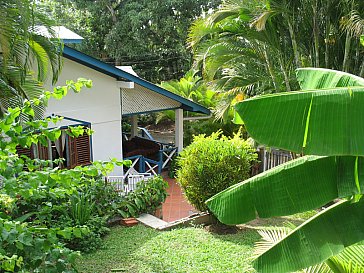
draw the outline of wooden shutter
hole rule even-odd
[[[90,164],[91,162],[90,140],[90,136],[85,133],[84,134],[76,138],[69,137],[68,141],[69,145],[68,146],[69,158],[70,162],[69,167],[81,166]]]
[[[42,160],[49,160],[49,154],[48,149],[49,151],[50,147],[45,146],[39,143],[38,143],[37,147],[38,151],[38,158]]]
[[[49,158],[48,151],[49,148],[38,143],[37,145],[34,144],[32,145],[35,145],[35,149],[37,150],[37,156],[34,153],[34,149],[33,146],[30,148],[24,148],[19,145],[16,147],[17,153],[19,156],[24,155],[31,159],[35,159],[36,157],[39,159],[46,160],[50,159]]]
[[[34,159],[34,155],[33,150],[32,148],[24,148],[19,145],[16,148],[17,153],[19,156],[24,155],[31,159]]]

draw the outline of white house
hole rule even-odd
[[[175,144],[179,152],[183,146],[183,111],[189,111],[209,115],[210,111],[206,108],[189,100],[168,91],[135,75],[132,71],[127,71],[103,62],[65,45],[63,53],[63,68],[56,85],[64,85],[67,80],[76,80],[81,77],[93,80],[93,88],[85,89],[78,94],[71,92],[61,100],[50,99],[46,114],[62,116],[73,125],[82,125],[90,127],[94,132],[91,137],[83,136],[78,140],[71,139],[66,136],[54,145],[59,154],[66,158],[68,162],[68,166],[80,164],[84,164],[90,160],[108,160],[112,158],[122,159],[123,155],[121,122],[123,117],[132,116],[132,135],[136,135],[137,121],[136,115],[170,109],[174,109],[176,113],[175,136]],[[82,38],[73,35],[71,39],[64,39],[64,42],[79,42]],[[52,89],[52,83],[46,83],[46,88]],[[52,156],[52,152],[48,152],[48,159]],[[121,170],[116,170],[115,174],[120,174]]]

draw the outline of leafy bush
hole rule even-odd
[[[75,259],[79,256],[79,253],[71,251],[63,246],[59,241],[59,237],[76,238],[88,233],[87,228],[64,228],[66,229],[37,227],[26,223],[5,220],[0,218],[0,272],[34,272],[33,269],[40,270],[36,272],[73,272]]]
[[[111,230],[107,226],[107,220],[105,217],[101,217],[96,215],[94,215],[85,223],[84,227],[87,227],[88,232],[79,237],[73,238],[64,238],[61,240],[65,245],[69,249],[82,251],[84,253],[88,253],[96,250],[102,246],[103,240],[102,238]],[[59,225],[68,226],[76,226],[75,221],[69,218],[65,217],[59,219]]]
[[[114,212],[120,198],[111,187],[106,186],[102,177],[113,170],[114,164],[124,164],[115,160],[108,162],[95,162],[89,166],[67,169],[51,168],[53,162],[37,159],[33,160],[17,154],[17,145],[27,149],[34,145],[40,144],[47,146],[49,140],[54,141],[62,135],[60,128],[48,129],[48,124],[52,123],[56,124],[62,118],[56,117],[48,118],[44,120],[34,120],[34,114],[33,107],[47,102],[50,97],[61,98],[68,89],[74,89],[78,92],[82,85],[90,85],[90,81],[82,80],[76,83],[70,80],[65,87],[56,87],[53,93],[47,91],[38,99],[24,102],[23,106],[9,109],[0,122],[0,272],[75,272],[74,261],[78,253],[67,248],[91,250],[100,245],[101,237],[107,232],[106,221]],[[74,137],[91,131],[82,127],[71,127],[64,132]],[[53,165],[58,166],[59,160],[54,160]]]
[[[174,178],[176,177],[176,173],[178,169],[177,162],[177,155],[173,155],[169,168],[168,173],[168,177],[170,178]]]
[[[1,195],[0,202],[6,204],[6,208],[0,210],[4,215],[11,219],[22,217],[29,215],[26,220],[34,225],[40,225],[49,228],[53,227],[62,228],[86,226],[89,230],[88,234],[84,234],[77,239],[65,237],[61,240],[68,247],[75,250],[89,251],[95,249],[101,245],[101,238],[108,231],[107,224],[107,219],[113,216],[116,212],[116,208],[120,198],[112,187],[107,185],[98,173],[104,171],[104,166],[112,163],[107,162],[100,165],[96,161],[94,164],[86,167],[77,167],[71,170],[48,169],[40,171],[23,171],[19,173],[17,178],[4,179],[3,195]]]
[[[123,218],[136,217],[142,213],[153,213],[165,200],[167,196],[167,192],[168,184],[161,176],[156,176],[146,181],[142,181],[138,182],[137,188],[132,192],[125,196],[123,200],[119,203],[119,207],[118,211]]]
[[[177,179],[185,193],[187,198],[191,204],[201,211],[206,211],[207,207],[204,202],[209,198],[232,185],[244,180],[250,176],[250,170],[252,162],[256,160],[257,156],[253,149],[248,142],[242,139],[240,133],[231,138],[221,135],[221,131],[212,134],[211,136],[200,135],[195,137],[193,143],[184,149],[180,154],[177,163],[179,167],[177,171]]]

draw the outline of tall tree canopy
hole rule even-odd
[[[85,43],[81,50],[104,60],[121,65],[132,65],[139,75],[155,82],[182,77],[184,73],[190,69],[191,63],[191,55],[186,46],[186,41],[188,29],[193,21],[203,13],[217,6],[222,0],[205,1],[201,0],[106,0],[100,1],[86,0],[47,0],[43,1],[50,11],[58,18],[59,22],[77,32],[85,38]]]

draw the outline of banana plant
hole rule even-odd
[[[361,198],[364,193],[364,79],[347,73],[332,70],[315,68],[297,69],[297,78],[300,84],[301,91],[267,95],[251,98],[237,104],[235,122],[240,124],[244,123],[249,134],[261,144],[288,150],[306,155],[260,174],[233,186],[207,200],[207,205],[220,221],[227,224],[239,224],[247,222],[258,217],[265,218],[292,214],[318,208],[338,198],[342,200],[326,209],[296,228],[286,237],[267,250],[255,260],[254,265],[258,272],[293,272],[320,263],[341,252],[347,247],[364,240],[364,198]]]

